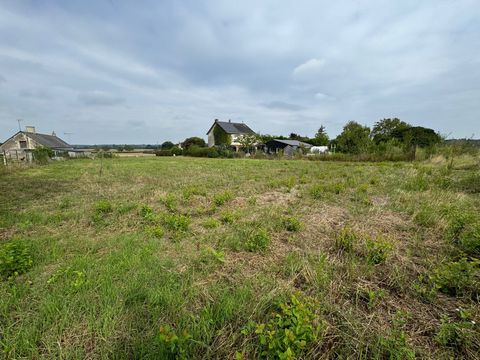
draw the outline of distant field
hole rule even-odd
[[[141,157],[104,159],[102,177],[99,160],[74,160],[0,174],[0,355],[7,358],[121,359],[228,358],[375,358],[379,359],[444,358],[479,359],[480,344],[479,322],[480,176],[478,159],[468,158],[450,165],[443,160],[427,163],[347,163],[302,161]]]

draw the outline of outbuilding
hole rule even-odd
[[[309,150],[313,145],[300,141],[296,140],[290,140],[274,139],[269,141],[265,143],[266,152],[272,154],[276,154],[282,151],[285,156],[290,156],[302,148]]]
[[[33,160],[32,151],[40,147],[45,147],[53,150],[54,156],[57,157],[63,154],[67,153],[71,156],[77,156],[79,150],[76,150],[70,145],[63,140],[56,136],[55,131],[51,135],[36,133],[34,126],[27,126],[25,131],[19,131],[4,142],[0,147],[0,154],[2,154],[5,161],[18,161],[29,162]]]

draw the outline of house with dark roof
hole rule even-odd
[[[278,139],[274,139],[269,141],[265,143],[266,151],[269,153],[276,154],[283,150],[284,156],[290,156],[302,148],[307,149],[311,149],[312,145],[301,141],[288,139],[286,140]]]
[[[55,131],[50,135],[37,133],[34,126],[27,126],[25,131],[19,131],[4,142],[0,147],[0,154],[3,154],[4,159],[16,161],[32,161],[32,150],[41,147],[46,147],[51,149],[54,151],[54,155],[57,156],[63,153],[70,152],[74,153],[77,151],[70,145],[63,140],[56,136]]]
[[[214,123],[210,128],[207,133],[208,139],[208,147],[223,145],[228,145],[233,147],[238,151],[242,145],[238,141],[239,136],[244,135],[255,135],[254,131],[244,123],[236,123],[231,121],[225,122],[215,119]]]

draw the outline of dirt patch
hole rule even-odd
[[[277,191],[267,192],[262,194],[257,197],[257,203],[261,205],[267,205],[274,204],[278,206],[282,205],[286,205],[291,203],[295,201],[299,198],[299,193],[298,189],[293,189],[289,192],[283,192]]]

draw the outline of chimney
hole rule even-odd
[[[53,134],[51,135],[56,137],[56,134],[54,130],[52,133]]]
[[[26,126],[25,128],[25,132],[30,133],[36,133],[35,128],[34,126]]]

